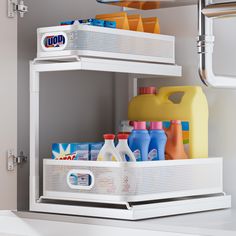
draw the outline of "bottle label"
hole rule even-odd
[[[148,157],[148,161],[153,161],[158,160],[158,154],[157,149],[153,149],[149,152]]]
[[[89,186],[90,184],[89,183],[89,179],[90,175],[88,174],[79,174],[77,175],[78,177],[78,184],[76,185],[83,186]]]
[[[89,174],[84,174],[72,173],[69,177],[69,181],[71,185],[78,186],[89,186],[91,181],[91,178]]]
[[[139,149],[135,149],[137,150],[133,151],[133,153],[136,159],[136,161],[142,161],[141,153]]]
[[[190,150],[189,146],[190,132],[190,126],[189,121],[184,120],[186,121],[181,121],[182,129],[182,133],[184,148],[187,155],[188,156],[190,155],[189,148]],[[170,121],[165,121],[163,122],[163,126],[166,130],[167,129],[170,127]]]

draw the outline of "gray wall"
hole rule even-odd
[[[50,156],[50,147],[52,142],[100,141],[104,132],[112,132],[114,129],[114,97],[112,96],[115,92],[114,87],[113,73],[79,72],[65,72],[63,73],[46,73],[42,75],[42,80],[40,84],[40,154],[41,158]],[[50,1],[44,0],[29,0],[24,2],[29,6],[29,11],[23,19],[19,18],[18,25],[18,152],[22,150],[27,155],[29,155],[29,61],[36,57],[36,28],[42,27],[58,25],[60,21],[72,19],[85,18],[90,18],[99,13],[115,11],[113,7],[97,4],[95,0],[71,0],[67,1],[51,0]],[[18,176],[18,209],[24,210],[28,208],[29,163],[19,167]]]

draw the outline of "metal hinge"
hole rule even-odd
[[[16,13],[19,13],[20,17],[24,17],[24,15],[27,11],[28,13],[28,6],[25,5],[23,0],[8,0],[8,17],[13,18],[18,14]]]
[[[13,150],[8,150],[7,155],[7,167],[8,171],[13,171],[15,167],[16,166],[23,163],[27,161],[28,157],[24,155],[25,154],[21,151],[19,156],[15,156]]]

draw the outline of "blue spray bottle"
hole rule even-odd
[[[151,122],[150,129],[150,136],[151,140],[150,142],[149,149],[148,160],[152,161],[161,160],[165,160],[165,148],[167,140],[167,137],[164,130],[163,131],[163,126],[162,122]]]
[[[132,152],[133,152],[136,159],[136,161],[147,161],[148,159],[148,149],[150,141],[150,136],[146,128],[146,122],[140,121],[142,122],[134,122],[134,128],[129,137],[129,146]]]

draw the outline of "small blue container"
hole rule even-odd
[[[163,127],[162,122],[151,122],[150,129],[150,136],[151,140],[150,142],[149,149],[148,160],[151,161],[165,160],[165,148],[167,140],[167,137],[163,129]]]
[[[104,144],[104,142],[99,142],[97,143],[90,143],[90,160],[93,161],[97,161],[98,155],[100,151]]]
[[[116,22],[112,21],[105,21],[105,22],[104,26],[108,28],[116,28],[117,26],[116,27]]]
[[[137,161],[148,161],[148,152],[150,141],[150,136],[147,130],[146,129],[146,122],[134,122],[134,129],[130,135],[128,140],[130,149],[134,154],[136,158]]]

